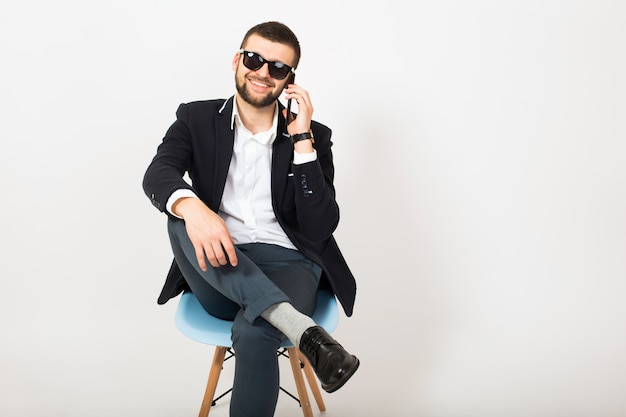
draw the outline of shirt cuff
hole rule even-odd
[[[296,165],[298,165],[314,161],[317,159],[317,153],[315,149],[312,151],[314,152],[301,154],[294,151],[294,155],[293,162]]]
[[[197,197],[195,193],[191,190],[187,189],[180,189],[173,192],[167,201],[166,206],[166,210],[171,214],[176,217],[181,218],[172,212],[172,207],[176,201],[182,198],[187,197]]]

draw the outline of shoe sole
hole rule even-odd
[[[344,375],[344,377],[337,381],[335,384],[327,386],[322,385],[322,387],[327,393],[331,393],[336,391],[339,389],[349,380],[359,367],[360,363],[359,359],[353,355],[353,362]]]

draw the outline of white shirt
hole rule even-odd
[[[272,127],[267,131],[258,133],[254,135],[243,125],[239,116],[236,100],[233,100],[233,113],[231,117],[231,128],[235,129],[233,154],[230,164],[224,191],[218,214],[223,218],[236,244],[251,243],[264,243],[275,244],[287,248],[296,249],[275,218],[271,198],[271,178],[272,146],[276,137],[278,118],[278,104],[275,111]],[[171,207],[177,199],[188,196],[196,196],[191,190],[176,190],[168,200],[166,207],[171,214]],[[307,154],[299,154],[294,151],[294,164],[300,164],[316,160],[317,155],[315,151]]]

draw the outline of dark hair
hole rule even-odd
[[[273,21],[256,24],[255,26],[248,30],[242,41],[240,48],[244,48],[246,42],[251,35],[255,34],[271,41],[287,45],[291,47],[294,50],[296,59],[294,68],[298,66],[301,54],[300,44],[295,34],[285,25],[279,22]]]

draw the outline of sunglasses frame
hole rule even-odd
[[[268,66],[268,72],[271,77],[277,80],[283,80],[288,77],[291,73],[295,74],[295,69],[292,67],[282,62],[278,61],[270,61],[264,58],[259,54],[255,52],[247,50],[241,49],[238,51],[242,56],[242,62],[245,67],[250,70],[255,71],[261,69],[267,62]],[[252,68],[248,67],[245,63],[246,57],[244,54],[251,54],[254,56],[248,58],[254,58],[255,55],[257,60],[262,64],[256,68]],[[280,70],[285,67],[289,69],[286,73],[282,78],[277,78],[272,72],[276,70]],[[277,66],[278,63],[282,66]]]

